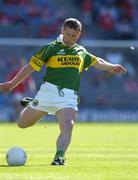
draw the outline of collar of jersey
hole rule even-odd
[[[57,41],[61,43],[66,47],[70,49],[71,48],[75,47],[76,45],[76,43],[70,47],[66,46],[63,41],[63,34],[61,34],[57,37]]]

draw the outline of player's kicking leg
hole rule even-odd
[[[17,125],[21,128],[26,128],[33,125],[34,124],[38,121],[44,116],[48,114],[47,113],[39,110],[34,109],[28,106],[20,113],[20,115],[19,120]]]
[[[65,153],[70,143],[72,134],[73,126],[77,116],[77,111],[71,108],[64,108],[66,109],[59,110],[56,114],[56,116],[58,120],[60,129],[60,133],[57,140],[56,145],[57,151],[53,161],[51,164],[52,165],[65,165],[64,158]]]

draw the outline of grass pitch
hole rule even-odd
[[[1,123],[0,126],[0,180],[69,180],[134,180],[138,179],[138,124],[132,123],[133,124],[125,123],[112,124],[104,123],[76,123],[73,134],[72,142],[70,146],[66,155],[67,162],[67,166],[64,167],[60,166],[57,167],[53,166],[49,166],[52,160],[55,153],[55,144],[57,136],[59,132],[58,125],[57,123],[48,123],[45,128],[45,124],[37,124],[27,129],[20,129],[14,124],[7,124]],[[25,149],[26,153],[27,151],[28,158],[27,162],[25,166],[17,167],[9,167],[6,162],[5,155],[9,148],[14,146],[19,146]]]

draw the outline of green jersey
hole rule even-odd
[[[77,44],[75,44],[71,47],[69,47],[65,46],[62,42],[56,41],[54,41],[49,44],[43,47],[31,58],[30,63],[33,68],[39,72],[44,64],[46,65],[46,72],[43,80],[58,86],[61,88],[66,88],[71,89],[77,91],[79,90],[80,78],[80,74],[84,68],[85,69],[95,64],[97,60],[97,57],[87,52],[87,50],[83,47]]]

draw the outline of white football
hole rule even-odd
[[[9,149],[7,153],[6,154],[6,160],[9,166],[21,166],[25,165],[27,158],[27,154],[26,153],[22,148],[18,147],[14,147],[10,149]]]

